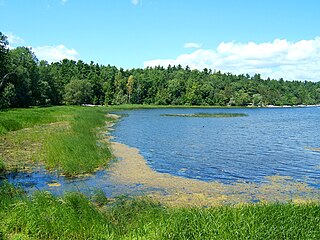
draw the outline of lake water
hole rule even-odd
[[[124,117],[118,122],[112,135],[115,136],[115,141],[120,142],[139,149],[149,165],[155,170],[159,172],[206,181],[219,181],[225,183],[232,183],[236,181],[240,181],[260,183],[266,181],[265,177],[274,175],[289,176],[298,181],[305,182],[314,187],[320,188],[320,152],[309,148],[320,148],[320,107],[315,107],[302,108],[230,109],[162,109],[123,111]],[[246,113],[248,117],[218,118],[204,118],[161,116],[161,114],[189,114],[204,113]]]

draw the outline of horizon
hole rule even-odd
[[[260,74],[264,78],[319,82],[320,78],[320,34],[317,30],[317,24],[320,20],[317,10],[320,6],[320,1],[310,0],[305,3],[298,1],[279,1],[271,0],[266,3],[249,0],[240,3],[234,0],[220,1],[211,1],[207,0],[186,2],[181,0],[171,1],[141,0],[101,1],[90,3],[83,0],[37,0],[30,3],[13,0],[0,0],[0,6],[4,20],[0,24],[0,31],[7,36],[11,49],[20,46],[31,47],[38,59],[50,62],[58,62],[66,58],[72,60],[82,60],[88,63],[92,61],[101,65],[110,65],[127,69],[161,66],[166,67],[180,64],[183,68],[187,66],[201,71],[205,68],[232,74]]]

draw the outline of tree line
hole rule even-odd
[[[262,79],[260,74],[251,75],[245,74],[237,75],[208,69],[198,70],[192,70],[188,67],[176,66],[169,66],[165,68],[160,66],[125,70],[114,66],[91,63],[86,63],[81,60],[76,61],[65,59],[59,62],[49,63],[45,61],[39,61],[30,48],[20,47],[9,49],[9,44],[5,35],[0,32],[0,108],[71,104],[75,105],[82,104],[104,104],[108,105],[129,104],[184,105],[245,106],[288,105],[308,105],[320,103],[320,82],[300,81],[286,81],[282,79]]]

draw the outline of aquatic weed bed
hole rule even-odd
[[[161,116],[172,117],[189,117],[210,118],[219,118],[236,117],[244,117],[249,115],[242,113],[196,113],[194,114],[161,114]]]

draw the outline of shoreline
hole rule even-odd
[[[273,202],[284,202],[303,203],[315,201],[320,201],[320,191],[307,185],[307,184],[292,180],[292,178],[285,176],[272,176],[266,177],[266,182],[258,184],[252,183],[236,182],[232,184],[224,184],[216,181],[210,182],[185,178],[155,171],[149,166],[144,158],[137,149],[118,142],[110,141],[110,146],[113,154],[118,160],[110,165],[109,169],[114,182],[137,185],[147,189],[156,189],[153,191],[148,191],[147,196],[166,205],[173,206],[215,206],[235,204],[248,204],[258,202],[262,203]]]

